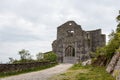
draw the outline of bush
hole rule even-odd
[[[52,62],[56,62],[57,61],[57,57],[56,54],[51,51],[51,52],[44,53],[44,59],[49,61]]]

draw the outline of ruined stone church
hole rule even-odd
[[[80,61],[84,61],[90,58],[90,52],[93,52],[97,49],[95,48],[101,47],[105,45],[106,41],[105,35],[101,33],[101,29],[94,30],[90,31],[86,31],[82,30],[81,26],[76,23],[77,22],[72,21],[68,21],[57,28],[57,38],[54,42],[53,40],[52,46],[53,52],[55,52],[57,54],[58,58],[58,62],[67,63],[75,63]]]

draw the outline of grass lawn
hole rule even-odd
[[[81,66],[80,64],[76,64],[64,73],[57,75],[54,76],[49,79],[50,80],[115,80],[111,75],[106,72],[104,67],[100,67],[86,66]]]

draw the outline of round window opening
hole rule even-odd
[[[72,25],[72,23],[69,23],[69,25]]]

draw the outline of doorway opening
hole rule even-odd
[[[72,46],[68,46],[65,50],[65,57],[75,57],[75,50]]]

